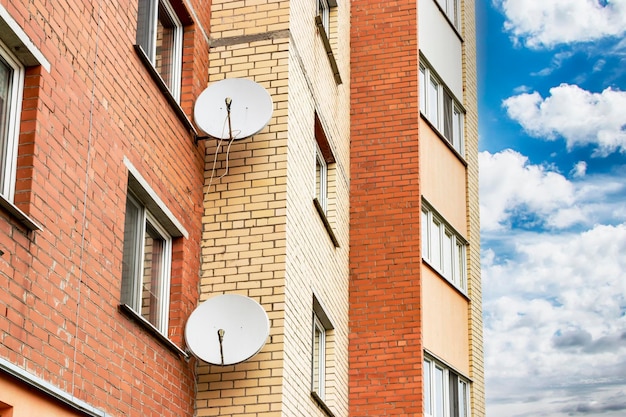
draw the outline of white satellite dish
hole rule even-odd
[[[198,127],[210,136],[219,139],[243,139],[251,136],[262,130],[270,120],[273,110],[273,103],[270,95],[262,86],[251,80],[239,78],[231,78],[216,82],[207,87],[197,98],[194,109],[194,118]]]
[[[213,365],[232,365],[248,360],[262,349],[269,334],[269,320],[267,314],[261,305],[251,298],[235,294],[226,294],[210,298],[198,306],[192,313],[187,322],[185,330],[185,339],[188,347],[193,355]]]

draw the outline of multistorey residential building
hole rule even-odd
[[[473,2],[424,0],[392,2],[328,0],[162,0],[76,1],[0,0],[0,416],[332,416],[422,415],[444,417],[483,415],[477,184],[477,137]],[[250,359],[236,365],[212,365],[194,356],[185,344],[185,323],[198,304],[220,294],[241,294],[258,302],[269,316],[270,330],[264,347]],[[195,101],[205,88],[227,78],[243,78],[257,82],[272,98],[273,113],[266,127],[251,137],[217,140],[199,130],[193,119]]]
[[[352,2],[351,39],[351,179],[350,202],[350,416],[416,415],[444,417],[484,416],[484,397],[479,240],[477,97],[475,41],[475,5],[473,0],[413,0],[390,2],[356,0]]]

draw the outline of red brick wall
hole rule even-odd
[[[50,73],[40,66],[27,69],[20,136],[15,204],[44,230],[28,232],[17,218],[0,208],[0,281],[0,356],[84,401],[115,416],[181,416],[193,414],[194,381],[191,366],[118,310],[121,291],[121,271],[127,174],[123,160],[126,155],[189,233],[189,237],[174,241],[169,338],[182,348],[184,323],[197,303],[204,167],[204,144],[198,146],[156,85],[134,51],[137,1],[125,0],[119,2],[66,0],[51,3],[41,0],[0,0],[2,4],[51,64]],[[199,26],[208,27],[209,5],[201,0],[186,1],[200,21],[186,27],[181,106],[190,119],[195,98],[207,84],[208,44]]]
[[[382,2],[370,0],[352,1],[351,40],[351,183],[350,260],[350,416],[413,416],[422,414],[421,376],[422,354],[420,319],[420,194],[418,168],[418,124],[419,116],[418,83],[417,7],[416,1]]]

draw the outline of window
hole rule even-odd
[[[317,0],[317,15],[320,16],[323,26],[327,35],[330,36],[330,9],[328,0]]]
[[[425,416],[430,417],[469,417],[469,382],[452,370],[428,357],[424,359],[424,408]]]
[[[315,190],[314,195],[322,209],[324,215],[328,215],[329,185],[329,165],[335,164],[335,159],[331,149],[320,119],[316,112],[314,131],[316,141],[315,156]]]
[[[183,35],[182,24],[168,0],[139,0],[137,32],[137,43],[160,76],[174,98],[178,102],[180,98],[182,55],[182,41]]]
[[[327,377],[332,367],[332,360],[330,350],[332,334],[334,327],[318,298],[314,294],[313,299],[313,304],[312,349],[311,390],[313,397],[325,407],[323,403],[327,396],[328,390]]]
[[[464,119],[464,112],[460,105],[449,91],[428,66],[420,63],[420,109],[422,113],[428,120],[433,127],[437,129],[459,154],[464,155],[463,123]]]
[[[316,146],[316,161],[315,184],[315,196],[318,200],[325,214],[327,212],[328,188],[328,168],[320,149],[319,150],[319,146]]]
[[[313,334],[313,347],[312,370],[312,391],[316,393],[323,400],[325,396],[326,353],[326,330],[316,315],[314,315]]]
[[[461,10],[460,5],[460,0],[437,0],[441,8],[448,18],[454,27],[458,30],[460,30],[460,14]]]
[[[15,181],[18,139],[24,77],[24,66],[15,58],[4,44],[0,41],[0,195],[9,201],[13,201],[15,189]]]
[[[466,241],[449,226],[427,203],[423,202],[422,208],[421,219],[422,223],[421,227],[422,257],[428,264],[442,275],[446,279],[463,292],[467,291],[466,245]]]
[[[172,239],[146,208],[138,200],[131,192],[127,195],[124,238],[122,283],[123,287],[122,301],[162,333],[167,335],[167,325],[168,321]]]
[[[176,238],[187,237],[188,233],[168,209],[127,158],[123,159],[129,171],[124,233],[122,276],[122,290],[121,301],[126,310],[141,318],[143,323],[148,323],[162,335],[167,338],[170,297],[170,282],[172,270],[172,248]]]

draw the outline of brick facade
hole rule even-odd
[[[192,369],[181,355],[164,344],[120,310],[122,252],[128,171],[124,158],[132,164],[187,231],[188,238],[174,239],[169,337],[173,344],[184,350],[183,323],[196,305],[204,173],[204,145],[195,146],[192,134],[150,76],[134,50],[137,9],[137,1],[54,2],[2,0],[4,12],[49,63],[49,70],[43,65],[26,66],[20,130],[14,206],[28,215],[25,222],[10,209],[0,209],[0,306],[0,359],[23,369],[27,376],[41,379],[60,391],[109,415],[146,416],[193,415],[194,378]],[[208,25],[209,11],[198,1],[185,2],[186,21],[181,108],[190,118],[192,102],[206,84],[209,45],[200,27]],[[7,390],[0,390],[0,404],[10,405],[15,416],[25,415],[25,401],[4,396]],[[42,228],[30,231],[29,220]]]

